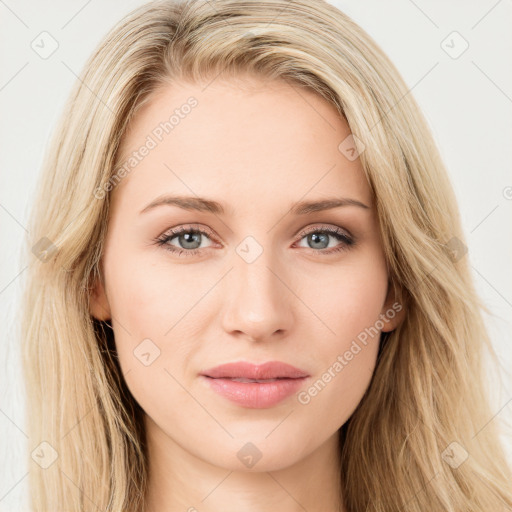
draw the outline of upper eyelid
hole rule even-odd
[[[202,226],[193,225],[193,224],[191,225],[184,225],[186,226],[181,225],[173,228],[170,228],[163,232],[159,238],[168,237],[172,237],[176,236],[182,232],[186,232],[195,231],[205,233],[209,235],[214,236],[213,231],[209,229]]]
[[[297,233],[297,236],[301,234],[306,234],[311,232],[318,231],[326,230],[330,232],[332,232],[332,230],[339,230],[346,233],[348,237],[352,237],[352,235],[347,229],[340,226],[326,225],[313,225],[313,226],[305,228],[301,230]]]

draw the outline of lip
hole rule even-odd
[[[297,391],[309,376],[307,372],[283,362],[271,361],[259,365],[246,362],[237,362],[224,364],[201,372],[200,376],[213,390],[236,404],[249,408],[267,408],[276,405]],[[269,380],[267,382],[242,382],[233,379]]]
[[[271,361],[261,364],[255,364],[242,361],[237,362],[227,363],[201,372],[201,375],[213,378],[235,378],[258,379],[291,378],[301,378],[310,376],[305,371],[283,362],[277,361]]]

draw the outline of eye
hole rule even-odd
[[[355,245],[355,240],[348,234],[340,228],[336,227],[315,227],[305,232],[301,233],[301,240],[305,239],[310,249],[314,249],[321,254],[328,255],[346,250]],[[329,241],[334,238],[341,244],[333,246]]]
[[[163,247],[171,252],[175,253],[179,256],[188,256],[195,255],[203,249],[211,246],[201,247],[202,238],[206,238],[210,239],[210,232],[203,229],[195,228],[188,226],[182,226],[169,230],[160,237],[155,240],[156,244]],[[178,246],[171,243],[175,238]]]
[[[164,247],[167,250],[180,256],[192,256],[198,254],[203,250],[211,247],[211,245],[201,247],[203,238],[211,240],[212,234],[208,231],[204,229],[190,226],[179,226],[181,227],[171,229],[155,240],[156,245]],[[314,252],[326,255],[337,253],[341,251],[346,250],[355,245],[355,241],[352,237],[339,227],[324,227],[312,227],[307,231],[301,233],[300,241],[306,238],[306,242]],[[331,239],[335,239],[340,243],[336,246],[331,244]]]

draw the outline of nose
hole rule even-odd
[[[245,337],[252,341],[262,341],[285,336],[290,330],[293,323],[293,310],[294,296],[286,275],[286,271],[264,252],[254,261],[250,264],[236,254],[234,254],[234,267],[225,280],[225,300],[223,312],[223,329],[229,334],[241,338]]]

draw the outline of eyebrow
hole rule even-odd
[[[141,214],[162,205],[176,206],[186,210],[208,212],[218,215],[225,215],[225,210],[221,203],[213,200],[199,197],[189,196],[172,196],[166,195],[157,198],[147,205],[140,213]],[[327,198],[327,199],[312,201],[303,201],[296,203],[290,208],[290,212],[294,215],[301,215],[347,206],[354,206],[366,209],[370,209],[370,207],[358,200],[349,198]]]

